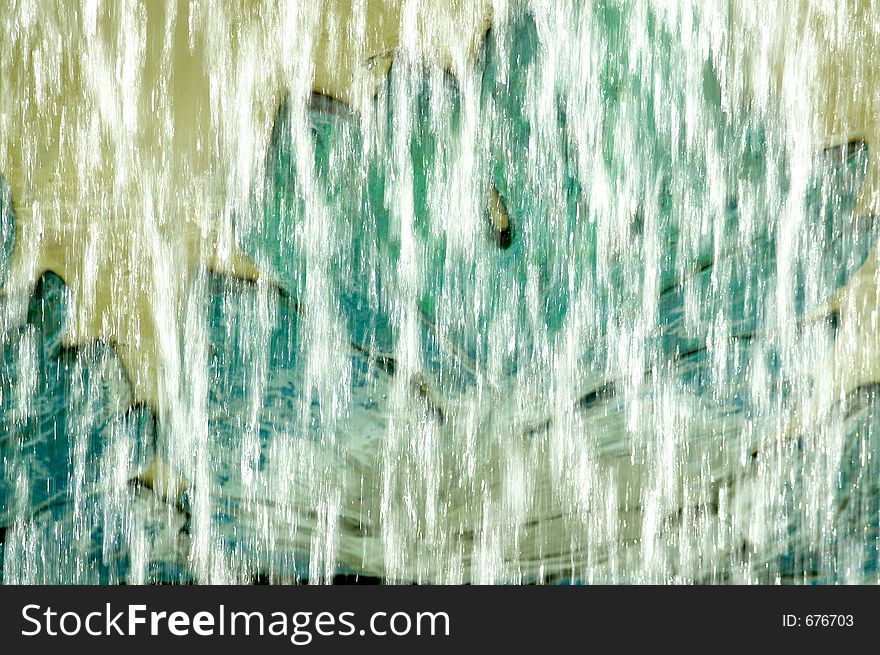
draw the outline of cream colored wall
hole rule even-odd
[[[809,119],[815,124],[815,132],[804,136],[813,140],[816,148],[844,144],[858,139],[869,145],[869,167],[854,211],[856,215],[880,214],[880,61],[880,4],[875,0],[845,0],[838,2],[792,0],[780,4],[777,14],[789,17],[790,25],[774,51],[775,88],[769,99],[790,97],[800,93],[806,95]],[[810,403],[795,416],[790,431],[797,432],[823,416],[837,402],[862,385],[880,380],[880,331],[877,318],[880,300],[878,289],[878,251],[876,245],[865,263],[829,301],[825,311],[839,313],[838,336],[828,358],[815,373],[816,389]]]
[[[204,264],[239,277],[255,278],[259,271],[235,246],[226,206],[236,201],[228,180],[249,179],[249,165],[262,160],[279,100],[289,89],[302,94],[311,88],[359,107],[375,94],[399,46],[456,71],[468,64],[489,25],[489,5],[482,0],[443,0],[408,4],[398,0],[327,0],[323,3],[269,2],[112,2],[85,4],[39,0],[31,19],[7,2],[0,11],[0,24],[21,25],[16,36],[0,43],[0,60],[10,63],[0,73],[0,171],[10,180],[17,217],[13,264],[7,292],[22,299],[42,272],[53,271],[67,282],[75,308],[66,339],[71,345],[98,339],[114,344],[133,385],[133,400],[161,408],[162,387],[173,386],[174,360],[184,307],[182,294],[195,270]],[[419,33],[411,42],[400,44],[401,21],[414,21]]]
[[[791,109],[808,112],[809,130],[800,136],[818,148],[859,140],[874,144],[880,129],[880,6],[877,0],[732,0],[728,6],[727,81],[733,102],[747,102],[777,112]],[[880,157],[873,158],[867,184],[859,201],[859,212],[876,211],[878,200],[875,196],[880,182]]]

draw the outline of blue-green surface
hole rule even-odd
[[[440,215],[430,199],[445,182],[462,121],[462,91],[450,76],[438,83],[400,63],[375,102],[389,129],[367,157],[357,118],[345,111],[310,111],[313,176],[326,211],[317,219],[331,224],[330,259],[323,260],[303,229],[310,206],[294,160],[286,107],[279,114],[267,158],[268,184],[251,217],[241,217],[242,246],[281,280],[264,299],[253,285],[209,275],[200,291],[209,328],[207,421],[213,450],[242,455],[218,460],[211,472],[216,493],[210,518],[248,577],[269,569],[281,577],[307,576],[309,554],[260,537],[261,526],[250,525],[239,486],[243,470],[264,471],[277,440],[345,441],[358,416],[387,418],[386,385],[395,372],[396,314],[404,310],[406,280],[400,278],[401,246],[391,199],[404,173],[393,155],[399,93],[411,94],[413,128],[407,149],[412,172],[414,236],[422,280],[418,290],[420,366],[434,376],[439,396],[478,387],[473,368],[482,370],[493,357],[490,328],[503,318],[514,345],[500,358],[506,385],[538,359],[542,346],[565,332],[575,294],[587,293],[593,300],[588,340],[577,355],[599,371],[609,371],[607,336],[641,317],[646,292],[655,294],[656,312],[645,336],[645,376],[668,375],[718,416],[757,420],[768,404],[785,402],[789,382],[772,341],[754,346],[775,321],[780,241],[788,238],[766,187],[767,170],[778,167],[783,181],[790,163],[759,120],[722,113],[710,61],[703,70],[705,114],[719,152],[726,158],[727,194],[719,210],[707,197],[707,161],[684,143],[687,122],[657,124],[658,107],[686,105],[681,88],[647,84],[654,76],[675,67],[668,34],[656,26],[657,57],[635,68],[620,32],[621,15],[607,9],[607,60],[594,83],[601,89],[602,156],[613,186],[628,176],[634,156],[639,162],[641,205],[633,211],[621,252],[610,257],[601,235],[609,216],[591,205],[591,180],[579,176],[566,95],[554,99],[554,124],[540,126],[558,138],[556,189],[549,189],[528,170],[535,127],[525,107],[542,56],[536,24],[526,15],[501,37],[491,32],[480,62],[479,107],[488,154],[483,172],[504,198],[515,229],[511,249],[496,251],[487,227],[476,235],[472,259],[449,247],[440,225],[457,217]],[[0,382],[0,525],[16,531],[17,565],[28,560],[32,576],[50,582],[121,582],[129,579],[132,558],[125,540],[136,523],[147,535],[184,522],[163,504],[146,512],[156,525],[143,521],[133,487],[129,498],[109,497],[99,481],[113,461],[107,444],[124,444],[122,463],[134,472],[148,461],[163,433],[147,409],[121,406],[119,388],[126,383],[108,345],[66,349],[60,345],[66,307],[63,281],[49,272],[34,289],[25,324],[5,334]],[[873,219],[851,215],[870,154],[866,146],[815,154],[789,289],[798,316],[810,313],[864,261],[877,235]],[[876,450],[876,389],[871,387],[845,400],[859,408],[838,418],[846,438],[840,468],[839,546],[818,552],[793,519],[790,543],[781,543],[774,564],[780,577],[837,581],[844,550],[870,580],[877,571],[878,475],[874,456],[867,467],[856,463]],[[308,278],[318,267],[330,279],[330,302],[341,317],[351,356],[347,419],[328,424],[319,399],[304,383],[309,335],[301,329]],[[195,579],[185,560],[165,551],[147,566],[147,580],[181,582]],[[11,250],[13,214],[8,193],[0,187],[1,274]],[[625,412],[611,392],[581,402],[585,414]],[[768,372],[769,401],[753,407],[752,380],[756,366]],[[622,123],[636,126],[636,151],[614,147]],[[741,207],[758,199],[764,220],[758,226],[741,224]],[[708,343],[719,338],[730,343],[722,371]],[[694,204],[705,203],[709,217],[697,233],[691,224]],[[255,415],[249,405],[249,393],[259,383],[264,391]],[[800,485],[794,473],[787,502],[798,505]],[[243,453],[245,435],[258,434],[256,452]],[[527,296],[531,285],[537,286],[538,321]],[[22,579],[22,570],[4,571],[11,580]],[[437,324],[445,325],[447,342],[438,338]]]

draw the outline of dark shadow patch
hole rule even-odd
[[[861,151],[868,147],[867,141],[856,139],[846,143],[827,147],[822,152],[823,156],[832,159],[839,159],[844,161],[849,160],[861,154]]]
[[[510,218],[507,206],[496,186],[493,183],[489,188],[489,195],[487,211],[487,215],[494,242],[499,249],[506,250],[512,245],[513,239],[513,224]]]
[[[421,374],[415,374],[411,382],[412,387],[425,406],[426,411],[441,423],[446,423],[446,418],[445,411],[434,398],[427,381]]]
[[[396,360],[392,356],[384,354],[377,354],[368,349],[352,341],[351,345],[354,350],[367,358],[370,363],[390,376],[394,376],[396,372]]]
[[[607,383],[585,394],[578,399],[575,405],[576,409],[583,411],[587,411],[603,400],[613,397],[616,393],[616,386],[612,383]]]
[[[548,432],[552,424],[552,420],[549,418],[536,425],[526,429],[524,435],[528,438],[533,438],[539,434]]]
[[[262,572],[257,572],[251,579],[249,584],[254,585],[271,585],[272,583],[271,579],[268,573]]]

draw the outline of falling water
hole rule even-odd
[[[879,8],[872,0],[577,1],[329,0],[322,2],[185,2],[0,0],[0,275],[0,561],[4,583],[329,582],[360,575],[392,583],[863,582],[877,580],[880,515],[880,345],[877,312],[874,133],[878,124]]]

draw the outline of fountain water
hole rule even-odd
[[[871,0],[701,3],[639,0],[483,2],[419,1],[39,3],[14,0],[0,8],[0,235],[4,284],[0,381],[0,555],[5,583],[328,581],[353,573],[393,582],[864,582],[877,578],[878,536],[876,258],[874,240],[877,27],[865,17],[880,14]]]

